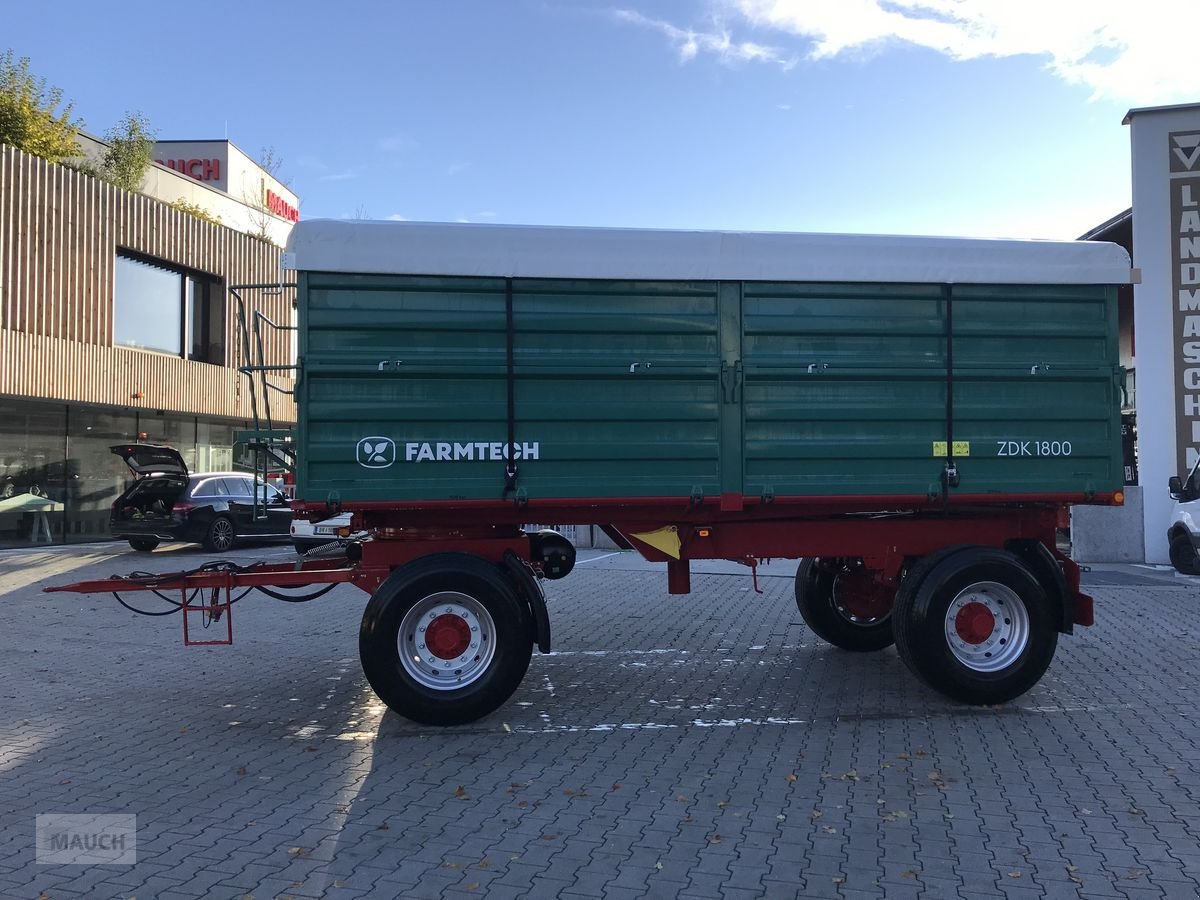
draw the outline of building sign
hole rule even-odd
[[[1200,455],[1200,130],[1168,133],[1170,210],[1171,222],[1169,233],[1172,247],[1172,296],[1174,300],[1174,346],[1178,404],[1176,414],[1177,471],[1187,473]]]
[[[298,222],[299,215],[298,210],[268,188],[266,191],[266,208],[272,213],[291,222]]]
[[[175,171],[200,181],[221,181],[221,162],[220,158],[202,159],[156,159],[155,162]]]

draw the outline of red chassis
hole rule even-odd
[[[260,564],[243,570],[181,573],[154,582],[158,590],[221,589],[264,586],[293,587],[346,582],[373,594],[395,569],[430,553],[461,552],[499,563],[508,552],[540,570],[520,525],[530,520],[601,524],[619,542],[638,551],[647,560],[667,563],[670,593],[689,593],[689,560],[726,559],[754,566],[763,559],[814,557],[855,557],[881,583],[894,586],[906,563],[955,544],[1003,548],[1015,542],[1037,543],[1048,548],[1063,570],[1075,613],[1066,624],[1091,625],[1091,599],[1079,593],[1079,567],[1055,549],[1055,534],[1070,502],[1121,504],[1120,494],[1019,496],[957,495],[950,506],[934,497],[838,497],[772,501],[725,497],[698,503],[681,502],[678,498],[612,499],[606,498],[521,504],[499,501],[401,503],[387,502],[348,502],[340,510],[354,513],[354,530],[368,529],[375,537],[352,548],[351,560],[312,559],[298,564]],[[45,588],[47,592],[106,593],[147,589],[127,578],[112,578]],[[638,536],[673,528],[679,542],[676,555]],[[332,514],[327,504],[298,502],[296,516],[319,519]]]
[[[297,515],[315,519],[351,511],[354,533],[365,531],[371,538],[346,544],[344,556],[272,565],[217,561],[188,572],[114,577],[45,589],[88,593],[152,591],[170,605],[162,614],[182,611],[185,644],[232,643],[232,608],[250,588],[292,602],[314,600],[335,584],[350,583],[369,594],[359,634],[360,655],[369,684],[391,709],[422,723],[448,725],[474,721],[500,707],[519,687],[534,648],[550,652],[550,622],[539,578],[562,578],[574,565],[574,547],[556,532],[524,533],[521,524],[530,521],[598,524],[622,547],[636,549],[646,560],[666,562],[670,593],[689,593],[691,560],[727,559],[755,568],[765,558],[799,558],[794,597],[804,621],[818,637],[848,651],[878,651],[894,644],[905,665],[929,685],[962,703],[1004,703],[1034,686],[1051,662],[1059,634],[1093,622],[1092,598],[1080,592],[1080,568],[1056,549],[1056,535],[1071,502],[1120,504],[1120,494],[1100,496],[956,496],[948,503],[940,497],[750,499],[734,496],[691,502],[674,499],[598,499],[569,502],[487,502],[298,504]],[[216,640],[195,639],[194,615],[208,628],[220,622]],[[285,591],[317,587],[301,595]]]

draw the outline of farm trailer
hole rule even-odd
[[[1018,697],[1041,679],[1061,634],[1092,623],[1092,599],[1080,592],[1078,567],[1055,546],[1070,505],[1123,502],[1116,288],[1131,281],[1129,257],[1115,244],[898,237],[313,221],[296,225],[287,252],[298,276],[297,515],[314,521],[347,511],[369,538],[348,543],[344,559],[244,568],[217,562],[197,571],[86,582],[52,590],[107,591],[154,589],[189,617],[230,622],[235,591],[261,585],[282,599],[298,599],[279,587],[350,582],[370,594],[359,633],[362,666],[373,689],[393,711],[426,724],[474,721],[500,707],[520,685],[535,646],[550,651],[550,625],[540,580],[569,574],[575,549],[555,532],[524,533],[523,521],[598,524],[620,545],[666,565],[669,592],[687,594],[691,560],[726,558],[754,567],[765,558],[799,558],[794,597],[805,621],[822,639],[852,652],[895,647],[911,672],[958,702],[992,705]]]

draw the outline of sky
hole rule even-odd
[[[1200,102],[1200,69],[1194,49],[1200,18],[1183,0],[627,0],[440,0],[157,3],[0,0],[0,51],[9,48],[69,101],[88,132],[101,135],[131,109],[146,115],[161,140],[229,139],[255,158],[269,148],[282,163],[278,173],[299,196],[301,217],[1073,239],[1131,205],[1128,108]]]

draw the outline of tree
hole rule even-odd
[[[290,187],[290,178],[282,176],[281,171],[284,162],[273,146],[266,146],[260,152],[258,163],[261,168],[286,187]]]
[[[139,112],[127,112],[120,121],[106,132],[105,139],[109,146],[103,156],[98,172],[98,176],[126,191],[133,192],[139,191],[146,171],[152,161],[156,135],[149,126],[148,120]]]
[[[260,180],[256,190],[251,191],[243,190],[243,201],[250,209],[251,235],[269,243],[274,243],[271,235],[275,218],[266,205],[266,180]],[[258,164],[262,170],[285,186],[289,184],[289,180],[279,174],[284,161],[271,145],[260,150]]]
[[[0,55],[0,142],[53,162],[59,162],[77,153],[76,137],[83,123],[72,119],[72,104],[68,103],[57,113],[56,109],[62,101],[62,91],[57,88],[47,88],[45,80],[37,78],[30,73],[30,60],[24,57],[17,59],[10,49]]]

